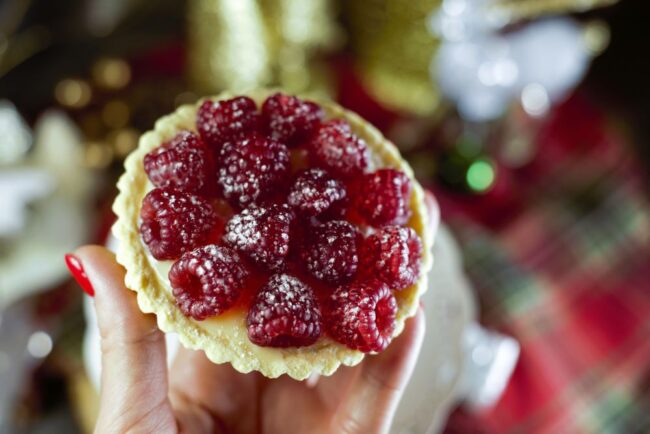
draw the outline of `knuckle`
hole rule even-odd
[[[103,354],[122,350],[125,348],[134,347],[136,348],[144,345],[157,344],[161,342],[163,338],[162,333],[156,328],[152,328],[148,330],[139,332],[131,332],[128,328],[118,327],[107,329],[100,329],[100,338],[101,350]]]
[[[93,433],[97,434],[143,434],[147,433],[174,434],[178,433],[178,428],[172,414],[167,410],[167,401],[162,401],[147,409],[143,409],[138,406],[133,407],[110,419],[109,423],[103,423],[102,419],[107,420],[100,415],[100,419]]]

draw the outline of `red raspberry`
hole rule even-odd
[[[290,229],[293,214],[286,204],[273,204],[268,206],[262,206],[252,205],[233,217],[226,225],[224,237],[225,242],[243,254],[249,257],[253,262],[270,270],[279,270],[283,268],[289,251]]]
[[[256,133],[251,133],[235,141],[226,143],[221,150],[220,155],[221,166],[219,170],[218,182],[223,192],[224,197],[234,206],[243,207],[267,197],[283,187],[289,174],[290,166],[289,153],[286,146]]]
[[[325,223],[313,229],[301,251],[302,260],[306,269],[317,279],[332,284],[338,284],[350,281],[356,272],[359,260],[357,250],[361,240],[361,236],[354,226],[345,221],[338,220]]]
[[[332,120],[321,125],[308,144],[308,149],[313,165],[327,169],[332,173],[339,176],[347,178],[362,174],[368,165],[368,154],[365,142],[354,134],[353,134],[348,123],[342,120]]]
[[[266,99],[262,106],[262,121],[271,138],[289,146],[295,145],[307,139],[319,125],[324,115],[320,106],[310,101],[304,101],[296,97],[277,93]]]
[[[143,200],[140,213],[141,218],[140,231],[143,240],[154,257],[160,260],[175,259],[185,252],[192,249],[205,242],[210,232],[216,224],[217,218],[211,205],[201,197],[177,190],[171,189],[156,188],[148,193]]]
[[[177,304],[184,315],[200,320],[220,314],[232,307],[237,300],[248,274],[238,254],[229,248],[215,245],[207,245],[185,253],[173,264],[169,272],[169,278]]]
[[[401,290],[414,284],[419,277],[422,248],[420,239],[415,231],[411,228],[407,227],[390,226],[381,229],[366,239],[360,248],[361,263],[360,268],[366,276],[376,278],[384,282],[393,290]]]
[[[309,169],[301,173],[295,180],[290,190],[287,200],[288,204],[297,211],[309,216],[315,216],[320,214],[327,210],[335,203],[344,200],[347,194],[344,184],[328,175],[327,172],[321,169]]]
[[[355,191],[354,207],[357,213],[369,224],[373,226],[396,225],[405,224],[410,217],[411,181],[403,172],[393,169],[380,169],[375,172],[364,175],[360,180]]]
[[[227,100],[217,101],[206,100],[199,108],[197,114],[197,128],[204,141],[217,153],[219,152],[224,143],[235,139],[245,133],[257,130],[259,127],[259,114],[255,102],[249,97],[241,96]]]
[[[210,154],[206,146],[199,136],[188,131],[182,131],[173,138],[147,154],[144,158],[144,168],[151,182],[158,187],[169,187],[190,192],[198,192],[208,187],[214,170]]]
[[[325,318],[325,323],[332,338],[350,348],[364,352],[379,352],[385,349],[392,339],[395,326],[395,317],[397,310],[397,302],[389,288],[383,283],[377,280],[371,280],[339,287],[330,297]]]
[[[334,203],[324,212],[317,216],[317,220],[322,222],[326,222],[332,220],[349,220],[347,218],[350,199],[349,201],[349,195],[341,200]]]
[[[310,345],[317,341],[321,334],[322,326],[321,313],[312,289],[296,278],[286,274],[276,274],[270,278],[269,282],[265,285],[257,296],[247,316],[248,338],[254,343],[261,346],[280,347],[298,347]]]

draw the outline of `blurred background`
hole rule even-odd
[[[650,432],[650,205],[648,199],[650,119],[650,7],[642,0],[239,0],[146,1],[142,0],[0,0],[0,433],[85,433],[92,427],[95,393],[85,374],[82,356],[84,321],[81,290],[68,279],[62,255],[84,242],[104,243],[114,219],[110,209],[123,159],[159,116],[204,95],[259,86],[280,86],[289,91],[331,97],[370,120],[399,146],[423,184],[435,192],[445,221],[459,245],[465,270],[478,298],[480,324],[517,339],[522,351],[504,395],[492,405],[478,409],[461,404],[450,414],[445,433],[625,433]]]

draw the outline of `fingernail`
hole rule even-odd
[[[65,262],[71,274],[77,282],[81,287],[89,296],[94,297],[94,290],[83,268],[81,261],[75,255],[71,254],[65,254]]]

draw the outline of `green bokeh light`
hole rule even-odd
[[[490,189],[493,185],[495,178],[495,168],[493,163],[487,159],[478,159],[471,164],[466,174],[466,181],[471,190],[478,192],[484,192]]]

